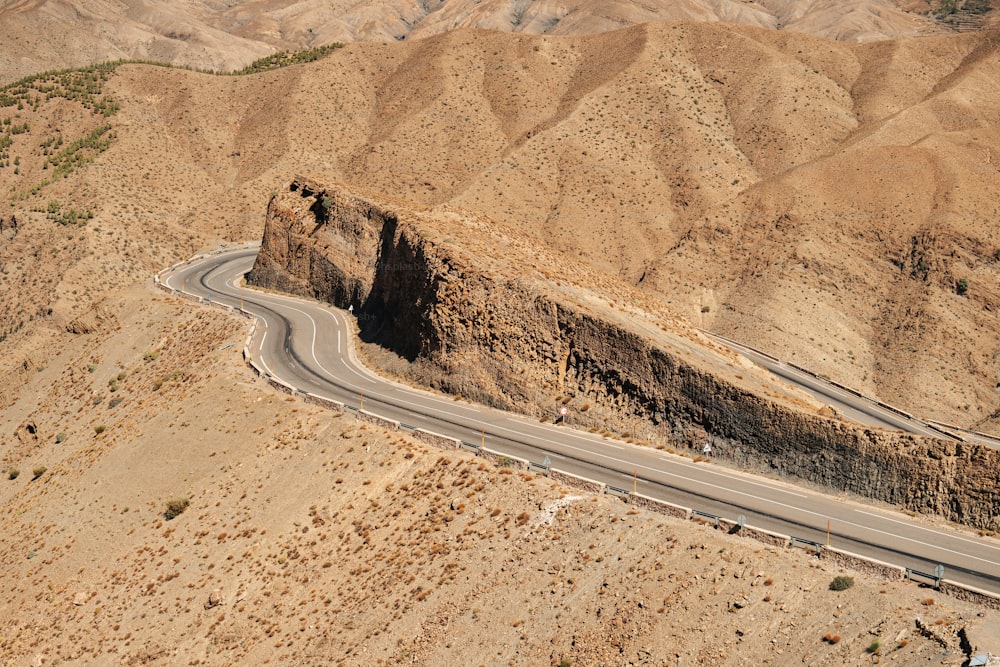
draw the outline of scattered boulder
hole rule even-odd
[[[206,609],[210,609],[220,605],[224,602],[222,593],[220,589],[216,589],[211,592],[204,606]]]
[[[0,216],[0,234],[2,238],[9,241],[17,234],[18,228],[18,223],[15,215],[12,214],[8,217]]]

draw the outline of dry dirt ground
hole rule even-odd
[[[123,286],[209,242],[260,238],[265,201],[297,172],[431,205],[445,204],[489,216],[558,251],[648,292],[694,323],[777,354],[922,416],[987,430],[998,428],[1000,360],[1000,243],[996,226],[1000,172],[998,32],[850,45],[796,34],[717,24],[658,23],[587,37],[539,37],[463,30],[403,44],[352,44],[315,63],[244,77],[224,77],[139,65],[120,67],[101,88],[122,107],[108,118],[76,101],[29,89],[30,104],[3,108],[0,119],[30,130],[12,136],[0,177],[0,218],[18,217],[19,229],[0,232],[0,293],[4,295],[0,331],[11,342],[3,367],[13,373],[39,353],[28,332],[40,317],[58,329],[88,308],[105,289]],[[92,165],[48,184],[55,140],[71,141],[107,123],[109,146]],[[85,209],[95,216],[82,227],[57,225],[47,211],[54,204],[58,210]]]
[[[32,373],[22,398],[2,413],[4,474],[0,481],[0,665],[468,664],[477,665],[868,665],[877,660],[889,664],[959,665],[963,660],[959,631],[984,650],[999,616],[908,583],[890,583],[833,567],[798,550],[779,550],[692,523],[634,510],[610,497],[593,497],[528,474],[499,469],[467,453],[445,453],[284,396],[254,377],[240,357],[247,321],[154,292],[148,282],[119,292],[104,303],[107,314],[92,330],[64,342],[50,366]],[[170,500],[189,499],[187,510],[169,521],[163,516]],[[828,587],[837,575],[854,576],[854,587],[838,593]]]
[[[0,171],[0,414],[0,564],[0,662],[17,666],[34,662],[272,664],[439,664],[454,657],[476,664],[716,664],[871,664],[865,649],[878,637],[885,661],[957,664],[956,629],[996,618],[913,587],[864,579],[843,594],[826,590],[835,573],[819,562],[640,513],[606,499],[567,501],[546,527],[538,519],[563,493],[545,480],[508,476],[457,453],[446,456],[285,399],[256,383],[238,359],[245,325],[214,312],[194,310],[147,287],[153,271],[220,241],[259,239],[267,197],[299,172],[431,204],[450,204],[501,219],[531,239],[641,287],[695,322],[782,354],[924,415],[997,429],[998,330],[998,64],[995,32],[853,45],[746,27],[662,22],[589,37],[536,37],[465,30],[414,42],[352,44],[319,62],[248,77],[221,77],[147,66],[122,67],[106,82],[27,90],[0,113],[5,146]],[[169,522],[161,517],[168,500],[189,497],[188,511]],[[949,648],[914,631],[918,615]],[[121,106],[88,106],[88,96]]]
[[[598,33],[650,21],[679,20],[738,23],[778,30],[807,33],[844,41],[868,41],[897,37],[950,32],[953,28],[926,15],[941,4],[940,0],[820,0],[806,3],[793,0],[701,0],[629,2],[498,0],[382,0],[362,3],[346,0],[319,3],[311,0],[255,0],[222,3],[197,0],[180,4],[163,0],[86,0],[0,0],[0,66],[15,78],[43,70],[124,58],[151,59],[216,70],[233,70],[276,50],[297,50],[335,42],[412,40],[461,28],[476,28],[532,34],[574,35]],[[992,23],[995,12],[974,15],[975,25]]]

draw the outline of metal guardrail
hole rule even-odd
[[[748,350],[775,363],[782,363],[789,367],[806,374],[829,385],[851,394],[875,406],[905,418],[913,422],[938,433],[945,438],[963,442],[967,440],[949,429],[954,430],[1000,443],[1000,438],[973,430],[918,417],[906,411],[869,396],[860,391],[790,361],[783,361],[775,356],[746,344],[721,335],[699,328],[695,328],[700,332],[725,344]]]
[[[934,589],[940,588],[940,584],[943,577],[933,574],[927,573],[910,568],[905,568],[907,580],[924,580],[932,582]]]
[[[923,580],[932,583],[935,588],[939,588],[943,578],[943,566],[939,565],[935,574],[926,573],[921,571],[910,568],[904,568],[907,579],[914,580]],[[825,546],[821,543],[806,539],[793,536],[789,536],[789,547],[801,546],[807,549],[812,549],[816,555],[820,555]],[[690,512],[691,519],[707,519],[717,528],[724,517],[692,508]],[[627,498],[632,495],[629,490],[607,484],[604,485],[605,492],[611,494]],[[479,455],[481,448],[479,444],[465,441],[460,441],[459,448],[473,453]],[[527,468],[542,471],[547,474],[550,469],[547,465],[529,462]],[[902,411],[876,401],[871,401],[874,403],[888,409],[913,419],[913,417]],[[157,283],[161,284],[162,287],[168,287],[160,282],[160,277],[169,270],[176,268],[180,263],[158,273],[155,277]],[[256,320],[254,320],[244,348],[249,349],[249,344],[256,326]],[[357,413],[361,411],[360,407],[344,404],[343,409]],[[294,393],[303,396],[315,396],[307,392],[288,386]],[[414,426],[402,423],[398,423],[398,427],[412,432],[416,430]],[[278,379],[269,372],[259,369],[258,372],[264,377],[268,379]],[[735,524],[742,528],[745,523],[745,518],[742,514]],[[954,585],[960,588],[966,588],[966,590],[977,590],[949,581],[949,585]],[[753,351],[778,361],[777,359],[757,350]],[[842,388],[863,397],[864,396],[855,391],[845,387],[840,387]],[[710,332],[703,332],[713,336],[725,340],[729,340],[715,334],[710,334]],[[233,307],[228,307],[235,312],[247,312]],[[248,360],[252,367],[256,368],[252,358]],[[200,255],[185,263],[189,263],[194,260],[205,255]],[[179,290],[168,288],[171,292],[179,293]],[[969,433],[978,433],[965,429],[959,429]],[[211,303],[199,298],[198,301],[202,303]],[[810,374],[815,376],[815,374],[805,369],[801,369]],[[914,420],[925,424],[927,423],[917,419]],[[864,559],[863,555],[856,557]],[[992,595],[985,592],[984,595]],[[224,250],[216,251],[216,253],[221,252]],[[987,435],[986,437],[996,437]],[[736,343],[738,346],[743,344]],[[838,386],[837,383],[831,383]]]
[[[698,518],[701,519],[707,519],[711,521],[713,525],[717,527],[719,523],[721,516],[713,514],[694,509],[691,509],[691,515],[692,519]]]
[[[399,422],[399,429],[404,430],[412,432],[416,430],[416,427],[412,425],[403,423],[404,422]]]
[[[824,546],[822,543],[817,542],[810,540],[793,536],[790,536],[790,545],[793,546],[799,545],[808,550],[811,546],[817,555],[819,554]]]

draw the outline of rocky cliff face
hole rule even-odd
[[[649,439],[655,447],[700,448],[707,438],[717,455],[743,467],[774,472],[982,528],[1000,529],[1000,498],[994,473],[1000,463],[998,452],[979,446],[870,429],[820,415],[818,406],[726,350],[718,348],[659,305],[600,274],[587,274],[567,258],[543,251],[493,222],[442,209],[420,210],[399,202],[383,203],[300,178],[270,202],[262,248],[249,283],[320,298],[343,308],[353,304],[363,339],[381,344],[409,360],[403,373],[432,387],[528,414],[552,414],[558,402],[571,406],[574,424],[602,426]]]

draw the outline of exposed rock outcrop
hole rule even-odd
[[[270,202],[262,248],[248,282],[324,299],[341,307],[354,306],[363,339],[379,343],[414,362],[404,372],[430,386],[533,415],[554,408],[556,400],[569,401],[577,424],[609,425],[675,447],[700,447],[707,437],[716,455],[744,467],[779,473],[982,528],[999,529],[1000,501],[995,474],[1000,454],[985,447],[872,429],[819,414],[821,408],[735,355],[711,343],[657,303],[603,275],[581,270],[572,260],[541,249],[494,222],[444,209],[424,210],[399,202],[381,202],[300,178]]]
[[[9,241],[17,235],[18,229],[18,222],[15,215],[11,214],[8,218],[0,214],[0,241]]]

